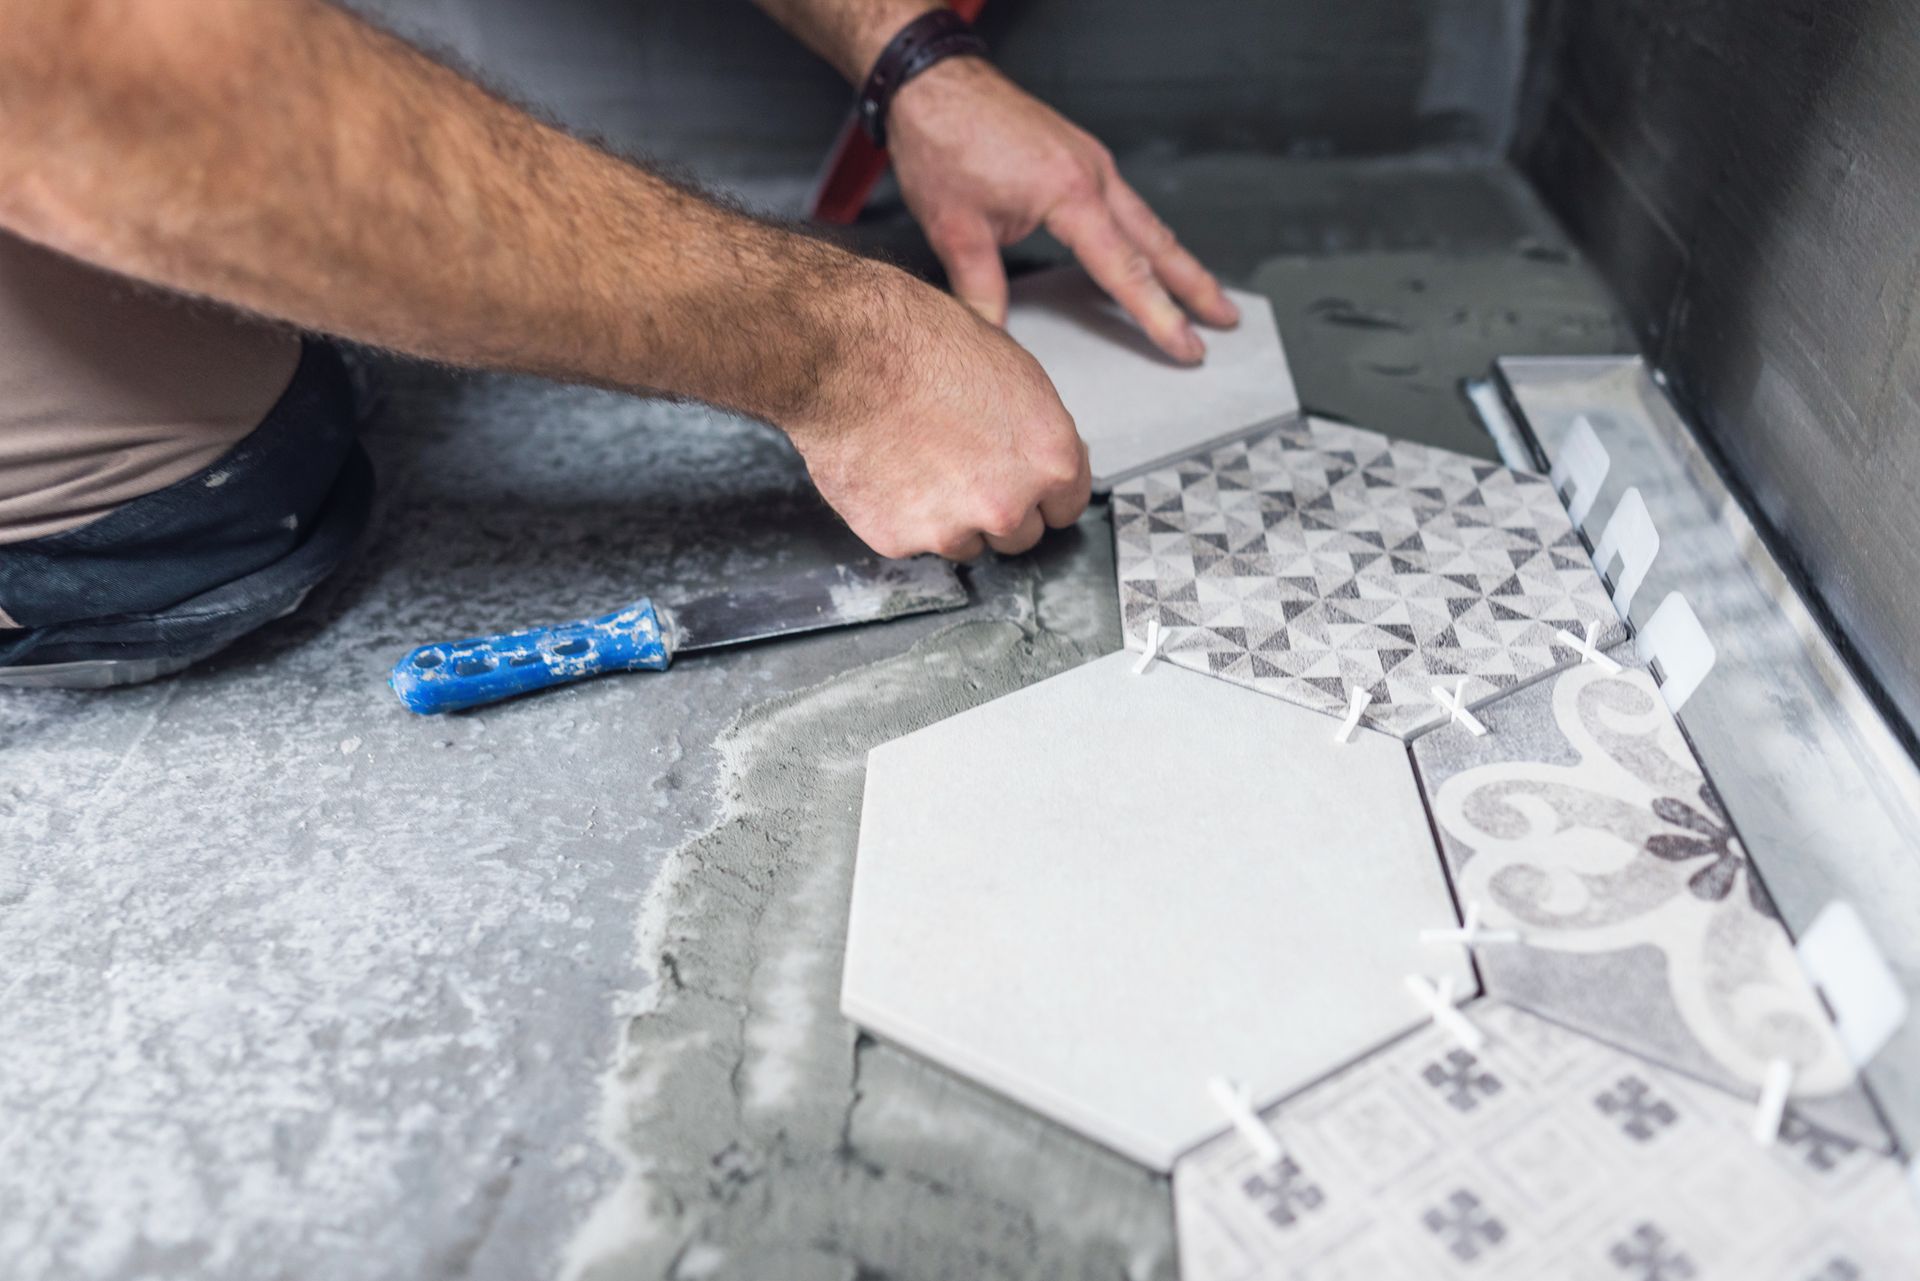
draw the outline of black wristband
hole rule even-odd
[[[882,50],[858,94],[855,107],[864,130],[876,146],[886,146],[886,117],[893,97],[906,82],[942,60],[955,56],[986,56],[987,46],[966,20],[947,7],[927,11],[904,26]]]

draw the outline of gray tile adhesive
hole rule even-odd
[[[642,962],[659,976],[645,1007],[629,1018],[613,1083],[610,1140],[629,1157],[629,1174],[574,1243],[574,1275],[594,1281],[667,1275],[774,1276],[800,1281],[862,1275],[1172,1279],[1173,1248],[1164,1181],[934,1067],[863,1038],[838,1013],[841,959],[867,749],[1085,662],[1118,639],[1084,645],[1009,623],[962,623],[901,655],[752,711],[722,738],[724,817],[670,864],[642,930]]]

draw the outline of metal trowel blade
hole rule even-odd
[[[903,560],[864,559],[800,572],[771,582],[670,603],[665,610],[674,653],[699,650],[964,606],[969,598],[952,564],[932,556]]]

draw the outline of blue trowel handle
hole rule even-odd
[[[671,651],[662,621],[649,599],[642,599],[630,606],[600,617],[485,638],[423,646],[410,652],[394,667],[388,683],[412,712],[426,714],[449,712],[483,705],[535,690],[609,672],[667,669]]]

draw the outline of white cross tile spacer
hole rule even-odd
[[[1362,715],[1373,699],[1371,692],[1361,687],[1350,687],[1348,708],[1345,717],[1335,735],[1333,740],[1339,743],[1348,742]]]
[[[1589,620],[1585,626],[1585,638],[1581,639],[1564,629],[1556,629],[1555,636],[1560,643],[1578,652],[1582,662],[1593,662],[1609,674],[1618,674],[1622,669],[1618,662],[1600,650],[1596,642],[1599,632],[1600,624],[1598,620]]]
[[[1209,1079],[1207,1086],[1214,1100],[1263,1165],[1278,1165],[1284,1157],[1284,1150],[1269,1126],[1259,1117],[1252,1105],[1246,1088],[1226,1077],[1216,1076]]]
[[[1778,1136],[1794,1075],[1792,1064],[1786,1060],[1776,1059],[1769,1062],[1753,1120],[1752,1135],[1755,1142],[1763,1146],[1771,1146]]]
[[[1486,929],[1480,923],[1480,908],[1476,900],[1467,903],[1462,926],[1454,928],[1422,929],[1419,936],[1422,943],[1443,944],[1458,943],[1470,951],[1479,944],[1516,944],[1524,941],[1521,932],[1513,929]]]
[[[1453,1005],[1454,983],[1451,977],[1441,979],[1437,987],[1421,975],[1409,974],[1404,979],[1406,988],[1426,1009],[1434,1022],[1468,1050],[1476,1052],[1484,1048],[1486,1038],[1483,1032]]]
[[[1431,696],[1448,714],[1448,722],[1458,722],[1467,728],[1474,737],[1483,736],[1489,731],[1465,706],[1464,689],[1467,677],[1460,677],[1451,693],[1438,685],[1431,688]]]
[[[1159,655],[1161,640],[1161,625],[1157,617],[1148,619],[1145,636],[1144,651],[1132,669],[1134,675],[1144,674],[1147,669]]]

